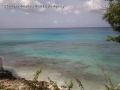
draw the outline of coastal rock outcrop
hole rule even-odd
[[[0,55],[0,80],[3,79],[16,79],[12,74],[10,71],[6,70],[4,70],[2,63],[2,57]]]
[[[51,90],[47,87],[49,87],[49,83],[44,81],[38,81],[35,83],[31,80],[27,80],[23,78],[18,78],[14,76],[13,76],[12,72],[8,71],[9,70],[4,70],[2,63],[2,59],[0,56],[0,90]]]
[[[10,71],[6,70],[0,70],[0,80],[3,79],[16,79],[16,77],[14,77]]]

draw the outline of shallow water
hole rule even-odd
[[[61,74],[61,78],[59,77],[59,79],[66,78],[71,78],[76,77],[85,83],[98,84],[96,85],[91,87],[90,84],[88,85],[88,89],[92,90],[98,87],[100,88],[105,81],[102,72],[98,67],[94,59],[97,59],[101,65],[104,69],[106,74],[111,77],[111,78],[116,86],[120,81],[119,77],[120,75],[120,62],[119,58],[120,54],[120,46],[118,43],[112,42],[107,42],[105,41],[106,37],[107,34],[115,36],[118,35],[109,28],[81,28],[79,29],[14,29],[0,30],[0,54],[3,58],[4,67],[8,67],[15,68],[18,73],[22,72],[21,73],[20,75],[24,77],[26,76],[25,71],[28,71],[30,75],[28,78],[34,73],[36,69],[40,67],[41,65],[45,65],[45,68],[46,72],[44,71],[42,76],[47,75],[55,76],[60,76]]]

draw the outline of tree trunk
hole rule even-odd
[[[0,58],[0,70],[3,70],[2,59],[1,55]]]

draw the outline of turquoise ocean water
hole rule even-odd
[[[102,74],[102,72],[98,67],[94,59],[98,60],[104,70],[105,70],[106,74],[110,76],[115,84],[120,83],[120,78],[119,80],[120,72],[120,45],[119,43],[111,42],[107,42],[106,39],[106,35],[110,35],[114,36],[118,35],[110,28],[76,28],[78,29],[73,28],[71,29],[5,29],[1,29],[0,32],[0,56],[3,56],[4,62],[3,60],[4,65],[9,66],[15,67],[34,66],[32,67],[39,66],[43,64],[48,68],[53,69],[54,69],[63,74],[64,76],[69,77],[78,77],[76,78],[92,81],[104,82],[104,77]]]

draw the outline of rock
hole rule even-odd
[[[13,76],[12,73],[7,70],[0,70],[0,79],[15,79],[17,78]]]
[[[24,83],[20,83],[22,84],[17,88],[20,90],[29,90],[30,88],[26,85]]]
[[[3,79],[16,79],[10,71],[6,70],[3,69],[2,58],[0,55],[0,80]]]
[[[2,59],[1,55],[0,58],[0,71],[3,70]]]
[[[68,88],[64,85],[61,85],[61,88]]]

